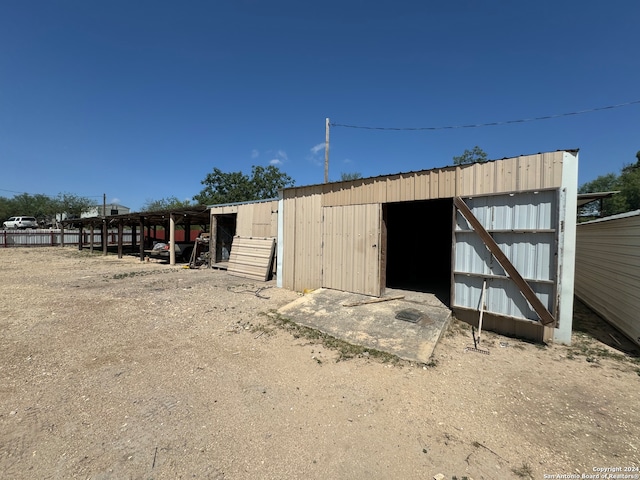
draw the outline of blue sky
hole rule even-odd
[[[275,164],[301,185],[323,183],[325,118],[334,123],[381,127],[429,127],[475,124],[552,115],[640,100],[640,1],[587,1],[378,1],[326,0],[322,2],[238,0],[200,1],[105,1],[0,1],[0,196],[11,197],[16,192],[55,194],[65,192],[116,201],[137,211],[148,200],[167,197],[190,198],[202,189],[201,180],[212,170],[251,172],[251,166]],[[377,131],[332,127],[331,133],[330,179],[337,180],[342,172],[358,172],[365,177],[451,165],[453,157],[478,144],[493,159],[554,150],[580,148],[580,184],[633,162],[640,147],[640,103],[619,108],[543,121],[480,128],[425,131]]]

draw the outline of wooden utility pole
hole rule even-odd
[[[102,223],[103,221],[102,230],[102,239],[103,255],[107,256],[108,248],[108,227],[106,219],[106,192],[103,195],[103,202]]]
[[[324,183],[329,183],[329,150],[330,128],[330,120],[327,116],[326,121],[326,125],[325,148],[325,166],[324,179]]]

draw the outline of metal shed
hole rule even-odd
[[[577,228],[575,289],[576,296],[599,315],[615,326],[633,341],[640,346],[640,321],[637,316],[640,309],[640,210],[626,213],[579,224]]]
[[[381,297],[388,288],[435,292],[445,300],[460,318],[473,323],[478,316],[481,294],[485,289],[484,326],[495,331],[546,341],[571,342],[578,151],[564,150],[473,164],[303,187],[283,189],[278,208],[278,285],[296,291],[323,287]]]
[[[210,251],[216,254],[211,256],[212,264],[225,264],[229,259],[232,241],[235,236],[277,238],[278,219],[278,200],[274,199],[262,200],[216,205],[210,207],[211,221],[211,240]]]

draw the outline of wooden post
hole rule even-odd
[[[141,262],[144,262],[145,258],[144,259],[145,239],[145,220],[143,216],[141,216],[140,219],[140,225],[139,223],[140,231],[140,238],[139,253],[139,257]]]
[[[78,250],[81,251],[82,251],[83,247],[83,225],[81,222],[79,229],[78,246]]]
[[[108,227],[106,218],[103,218],[102,223],[103,221],[102,230],[102,240],[103,256],[106,256],[108,251]]]
[[[119,259],[123,258],[123,222],[121,219],[118,223],[118,236],[117,240],[118,252],[118,257]]]
[[[91,223],[90,226],[91,230],[90,231],[90,253],[93,253],[94,245],[94,233],[95,227],[93,223]]]
[[[209,246],[210,257],[209,262],[210,267],[217,262],[217,218],[214,214],[211,217],[211,225],[210,230],[211,230]]]

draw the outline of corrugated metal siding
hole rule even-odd
[[[375,296],[380,296],[380,278],[379,274],[380,262],[380,234],[381,208],[379,204],[368,204],[337,207],[326,207],[322,210],[324,215],[323,232],[323,287]]]
[[[529,190],[560,188],[562,184],[562,164],[564,152],[560,151],[499,160],[486,163],[444,168],[319,185],[289,188],[283,191],[284,210],[283,214],[284,238],[287,243],[284,247],[284,259],[283,286],[296,290],[320,287],[322,282],[322,244],[321,240],[322,207],[370,204],[382,204],[393,201],[413,201]]]
[[[245,237],[277,237],[277,213],[278,203],[276,199],[275,201],[252,202],[241,204],[218,206],[211,207],[211,215],[233,214],[237,214],[236,223],[236,234]]]
[[[587,305],[623,332],[631,339],[640,344],[640,279],[640,211],[636,211],[629,216],[578,224],[577,229],[576,256],[575,291],[576,296]]]
[[[267,281],[270,274],[273,258],[275,246],[275,238],[271,237],[267,238],[261,238],[234,236],[228,267],[228,273],[234,275],[261,281]]]
[[[486,230],[490,232],[502,251],[530,286],[550,312],[555,312],[555,292],[557,240],[557,212],[558,194],[556,190],[544,191],[505,195],[497,195],[468,198],[463,199]],[[454,274],[455,282],[452,306],[478,310],[483,279],[487,277],[486,311],[497,315],[537,321],[538,317],[512,281],[506,277],[506,273],[462,215],[458,211],[454,231]]]
[[[555,188],[561,187],[563,152],[551,152],[482,163],[399,174],[344,182],[337,182],[318,187],[323,193],[323,206],[336,206],[343,205],[452,198],[456,196],[464,196]]]
[[[283,236],[284,245],[283,274],[283,287],[296,291],[302,291],[306,289],[320,288],[322,284],[322,225],[321,188],[315,187],[295,189],[295,196],[285,190],[284,201]]]
[[[277,237],[277,212],[278,208],[277,201],[269,202],[258,203],[253,205],[253,236]]]

